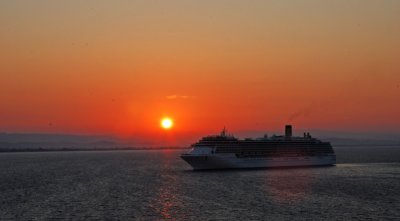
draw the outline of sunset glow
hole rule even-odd
[[[382,131],[400,133],[400,64],[398,59],[400,50],[400,1],[381,0],[349,1],[342,0],[332,1],[303,0],[299,1],[176,1],[60,1],[41,0],[39,4],[34,1],[0,1],[0,132],[60,133],[75,134],[106,134],[140,139],[140,144],[151,143],[164,134],[160,127],[160,117],[172,113],[176,123],[168,138],[187,145],[202,135],[216,132],[225,126],[233,133],[240,135],[252,132],[251,136],[262,135],[266,131],[280,131],[283,125],[290,123],[297,128],[306,128],[324,131]],[[166,143],[160,137],[159,144]]]

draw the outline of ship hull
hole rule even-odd
[[[191,165],[194,170],[228,169],[253,168],[263,168],[286,167],[295,167],[318,166],[330,166],[336,164],[336,159],[335,155],[323,156],[313,156],[279,157],[256,157],[240,158],[233,154],[222,154],[204,155],[200,155],[182,154],[181,158]]]

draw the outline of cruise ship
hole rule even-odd
[[[336,156],[330,143],[312,137],[309,133],[305,133],[301,137],[292,136],[292,125],[285,125],[285,135],[274,135],[270,137],[266,135],[260,138],[251,139],[253,138],[240,139],[236,138],[232,135],[227,134],[225,129],[218,135],[204,137],[190,147],[193,147],[189,152],[181,155],[181,158],[191,165],[194,170],[224,169],[239,168],[259,168],[282,167],[322,166],[336,165]]]

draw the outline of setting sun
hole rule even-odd
[[[173,121],[169,118],[163,118],[161,121],[161,127],[165,129],[169,129],[172,128],[173,124]]]

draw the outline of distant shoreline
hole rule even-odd
[[[83,151],[115,151],[136,150],[186,150],[190,148],[186,147],[139,147],[135,148],[131,147],[125,147],[121,148],[53,148],[55,149],[49,148],[36,148],[28,149],[30,148],[16,149],[0,148],[0,153],[5,153],[24,152],[62,152]]]
[[[148,151],[157,150],[187,150],[191,148],[189,147],[121,147],[117,148],[22,148],[18,149],[10,148],[0,148],[0,154],[3,153],[29,152],[63,152],[84,151],[115,151],[138,150],[150,150]],[[336,148],[351,147],[393,147],[400,148],[400,145],[393,144],[371,145],[353,144],[345,145],[341,144],[339,145],[334,145],[333,148],[338,147]]]

